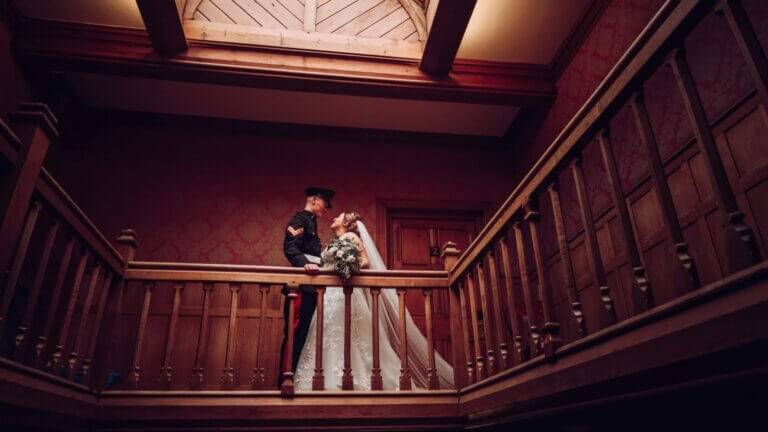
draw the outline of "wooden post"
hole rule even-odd
[[[688,253],[688,244],[685,242],[674,204],[671,192],[669,188],[663,163],[644,101],[644,94],[641,88],[630,100],[635,121],[641,140],[645,146],[651,170],[651,174],[660,204],[660,208],[667,232],[672,244],[671,253],[675,268],[674,285],[684,293],[696,289],[701,285],[694,259]]]
[[[513,352],[512,361],[509,366],[522,363],[526,360],[522,344],[522,335],[517,316],[519,309],[517,299],[513,287],[510,257],[507,242],[507,238],[503,237],[498,240],[501,255],[501,266],[505,282],[507,305],[513,341]]]
[[[87,354],[83,361],[82,372],[82,383],[89,383],[92,375],[90,371],[100,330],[107,299],[109,294],[113,273],[107,270],[104,280],[101,296],[93,329],[88,346]]]
[[[345,284],[343,288],[344,298],[345,296],[344,325],[344,364],[342,380],[342,390],[353,390],[353,377],[351,363],[351,298],[353,287]]]
[[[480,339],[479,324],[477,316],[477,309],[474,285],[474,280],[471,271],[468,271],[464,277],[466,286],[469,296],[470,315],[471,319],[473,336],[473,346],[475,355],[476,373],[476,377],[477,381],[481,380],[486,375],[484,359],[480,344]]]
[[[450,329],[451,333],[454,376],[455,388],[460,389],[473,381],[473,370],[471,356],[469,349],[469,342],[466,311],[466,301],[461,281],[448,289],[449,302]],[[460,253],[454,242],[447,242],[442,246],[441,259],[445,270],[450,275],[459,257]]]
[[[40,203],[35,200],[30,208],[20,237],[18,243],[15,247],[16,251],[10,271],[7,277],[2,298],[0,302],[0,335],[3,334],[4,327],[8,319],[7,315],[16,290],[18,281],[28,248],[41,207]]]
[[[654,302],[650,286],[635,239],[628,208],[625,200],[609,134],[608,128],[603,128],[598,133],[598,140],[600,147],[609,185],[611,189],[619,223],[621,227],[629,263],[633,271],[632,286],[632,296],[635,315],[654,307]]]
[[[320,285],[316,290],[317,294],[316,315],[316,338],[315,367],[312,386],[312,389],[316,391],[320,391],[325,389],[324,380],[323,357],[323,343],[324,321],[324,297],[326,287]],[[377,360],[375,356],[377,348],[374,346],[374,369]],[[376,316],[374,311],[374,317]]]
[[[485,344],[487,359],[487,375],[490,376],[496,373],[496,365],[492,325],[493,327],[492,319],[488,303],[489,303],[488,294],[486,288],[486,278],[482,260],[475,265],[475,271],[477,275],[478,287],[480,295],[481,307],[483,315],[483,333],[485,340]]]
[[[222,371],[221,382],[225,387],[230,388],[234,385],[234,370],[233,361],[236,347],[237,325],[237,316],[240,290],[241,288],[240,284],[230,284],[229,288],[231,294],[230,311],[227,343],[225,355],[225,364]]]
[[[130,378],[132,385],[135,389],[138,389],[140,381],[141,361],[141,357],[143,345],[143,340],[147,323],[152,293],[155,285],[151,282],[147,282],[145,285],[144,299],[143,299],[138,328],[137,329],[137,334],[132,363],[129,369],[130,373]]]
[[[581,161],[578,157],[571,166],[584,229],[585,244],[589,261],[592,267],[593,279],[599,290],[602,312],[598,314],[601,329],[617,323],[617,318],[614,303],[610,295],[610,289],[608,285],[599,248],[591,210],[582,171]]]
[[[587,334],[585,319],[583,314],[582,307],[576,287],[575,281],[565,227],[561,208],[557,183],[554,182],[549,185],[548,190],[550,197],[555,224],[564,282],[571,307],[571,314],[576,324],[578,332],[580,338]]]
[[[175,347],[176,331],[180,307],[181,295],[184,289],[184,283],[180,282],[176,282],[173,287],[174,291],[174,296],[170,321],[167,332],[167,338],[163,364],[160,370],[160,381],[164,386],[169,387],[172,381],[172,362],[174,347]]]
[[[17,329],[17,333],[15,339],[14,356],[17,361],[22,361],[25,344],[27,340],[26,336],[32,324],[32,320],[38,301],[40,291],[59,227],[58,221],[54,220],[49,227],[46,236],[38,266],[37,266],[33,282],[21,324]]]
[[[49,336],[58,307],[66,274],[69,266],[74,245],[74,238],[68,233],[65,249],[60,262],[54,287],[51,296],[51,301],[47,311],[47,315],[42,333],[38,338],[35,348],[35,366],[40,368],[46,349]]]
[[[532,295],[532,289],[528,269],[521,223],[517,220],[513,225],[515,236],[522,284],[522,288],[528,323],[530,341],[529,345],[530,349],[530,357],[534,357],[540,353],[541,346],[540,343],[540,331],[537,324],[536,313],[534,306]]]
[[[299,287],[298,284],[290,284],[286,285],[287,293],[285,301],[289,302],[288,307],[288,321],[289,329],[287,337],[285,360],[283,365],[281,365],[283,378],[281,386],[281,396],[284,398],[292,398],[295,392],[293,379],[294,373],[291,368],[293,360],[294,332],[290,330],[295,318],[294,304],[297,297]]]
[[[51,362],[51,369],[57,373],[65,345],[67,341],[71,322],[85,269],[90,253],[88,250],[83,250],[73,284],[63,323],[62,324],[57,345],[55,347]]]
[[[428,358],[428,367],[427,371],[428,387],[429,390],[435,390],[439,389],[439,380],[435,366],[434,341],[432,315],[432,288],[425,288],[422,290],[424,297],[425,316],[426,324],[427,350]]]
[[[543,336],[542,346],[545,357],[550,357],[554,355],[556,350],[562,345],[562,340],[559,336],[559,332],[560,326],[555,317],[551,297],[551,290],[549,282],[549,273],[544,263],[544,259],[542,255],[539,237],[539,223],[540,217],[538,212],[531,210],[530,200],[526,207],[525,221],[527,222],[534,254],[534,261],[536,266],[538,277],[538,294],[542,305],[544,322],[542,330]]]
[[[507,344],[504,338],[503,327],[503,322],[501,308],[502,308],[498,274],[496,267],[496,260],[493,246],[486,256],[486,262],[492,297],[493,297],[492,303],[496,333],[496,340],[499,352],[499,356],[498,371],[505,370],[508,366],[508,355]]]
[[[410,372],[408,364],[408,349],[406,323],[406,300],[407,288],[397,288],[397,292],[399,299],[399,331],[400,347],[401,373],[399,381],[399,390],[412,390]]]
[[[743,223],[744,215],[739,208],[729,182],[702,104],[687,62],[683,48],[677,48],[671,55],[670,62],[681,92],[683,101],[690,118],[696,138],[696,142],[710,172],[721,210],[727,215],[724,226],[724,243],[723,253],[729,274],[735,273],[760,261],[761,257],[752,230]]]
[[[203,290],[204,292],[201,319],[198,335],[198,342],[196,351],[195,362],[193,369],[193,386],[197,388],[201,388],[204,382],[204,373],[203,360],[207,347],[208,330],[210,309],[210,294],[213,289],[213,283],[203,283]]]
[[[372,298],[372,334],[373,352],[371,380],[371,390],[383,390],[383,378],[381,374],[380,359],[379,317],[379,307],[380,287],[371,287],[370,290]]]
[[[45,104],[20,104],[18,111],[9,114],[16,133],[22,144],[17,156],[15,165],[3,183],[0,192],[0,275],[4,274],[11,267],[14,256],[17,252],[17,246],[27,217],[34,188],[49,146],[59,136],[56,126],[57,120]]]
[[[264,332],[264,326],[266,310],[266,299],[271,287],[270,285],[260,284],[259,289],[261,294],[260,299],[260,308],[258,333],[256,359],[256,367],[254,368],[251,380],[252,387],[257,388],[262,388],[265,386],[266,382],[265,370],[263,366],[262,351]]]
[[[80,320],[75,337],[75,342],[70,353],[68,361],[68,375],[70,380],[74,379],[77,364],[81,353],[85,330],[86,323],[87,323],[92,301],[94,296],[96,286],[101,272],[102,263],[97,260],[92,270],[86,295],[81,312]]]

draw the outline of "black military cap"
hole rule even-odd
[[[335,193],[333,190],[327,188],[315,187],[309,187],[305,189],[305,191],[307,196],[317,196],[323,199],[326,204],[326,208],[332,208],[332,204],[331,201]]]

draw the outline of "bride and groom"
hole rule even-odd
[[[317,301],[316,289],[312,286],[301,286],[294,302],[294,323],[288,323],[289,302],[285,302],[284,313],[285,323],[278,378],[278,388],[282,379],[282,372],[290,369],[294,374],[294,385],[297,390],[311,390],[315,364],[316,342],[316,326],[315,309]],[[324,253],[317,230],[317,222],[332,206],[331,201],[335,192],[326,188],[307,188],[305,209],[295,214],[287,226],[284,241],[284,254],[294,267],[303,267],[308,274],[316,274],[320,269],[333,268],[332,257]],[[351,364],[355,390],[371,390],[373,342],[372,333],[371,293],[368,288],[354,288],[351,300]],[[323,367],[326,389],[341,390],[344,359],[344,325],[345,301],[342,287],[327,287],[324,297],[323,344]],[[393,289],[381,289],[379,321],[379,348],[381,372],[384,390],[398,390],[400,371],[398,323],[398,298]],[[344,238],[356,244],[361,253],[361,268],[376,270],[387,270],[366,227],[357,212],[341,212],[332,222],[330,227],[336,237]],[[427,340],[406,311],[406,328],[408,352],[408,362],[413,388],[426,388],[428,376]],[[441,388],[453,388],[453,368],[437,353],[435,363]],[[287,338],[289,331],[295,332],[291,366],[287,364]]]

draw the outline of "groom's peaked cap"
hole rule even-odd
[[[331,201],[335,194],[335,193],[332,189],[319,187],[309,187],[305,189],[306,194],[308,197],[313,196],[317,196],[321,198],[325,201],[327,208],[332,208],[332,204]]]

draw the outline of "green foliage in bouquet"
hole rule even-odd
[[[328,246],[328,253],[334,260],[334,269],[341,277],[345,281],[355,274],[360,272],[361,260],[361,253],[356,244],[348,239],[340,238],[336,238],[331,241]]]

